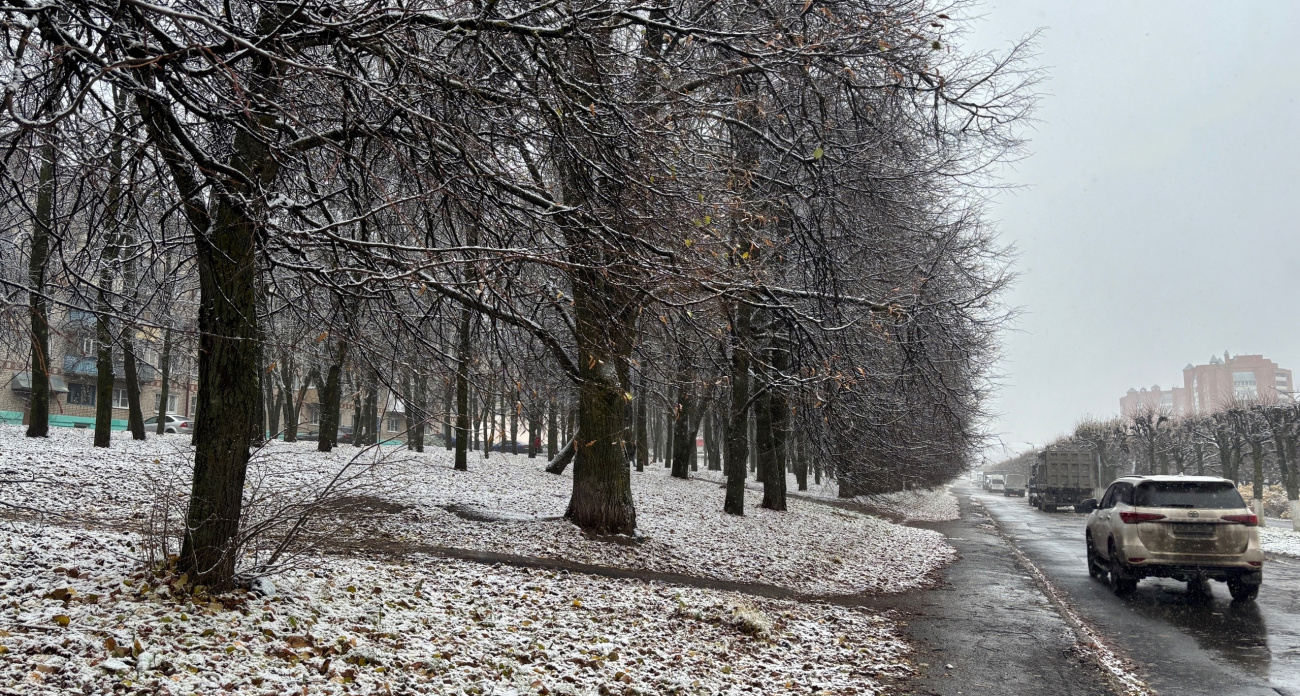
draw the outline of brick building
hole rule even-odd
[[[1183,386],[1164,389],[1157,385],[1150,388],[1130,389],[1120,400],[1121,414],[1127,416],[1146,408],[1154,408],[1163,413],[1176,416],[1198,413],[1211,413],[1224,408],[1234,401],[1253,401],[1266,403],[1292,399],[1293,382],[1291,370],[1284,369],[1261,355],[1231,355],[1225,351],[1222,357],[1213,355],[1208,363],[1183,367]]]
[[[1163,389],[1158,385],[1153,385],[1150,389],[1144,387],[1140,389],[1130,388],[1126,394],[1120,400],[1121,415],[1127,416],[1149,408],[1170,415],[1182,415],[1188,412],[1187,402],[1185,389],[1181,387],[1172,387],[1168,389]]]
[[[1274,362],[1259,355],[1241,355],[1231,356],[1225,351],[1222,357],[1213,356],[1208,364],[1186,366],[1183,370],[1184,384],[1192,412],[1207,413],[1222,409],[1233,401],[1257,401],[1267,403],[1292,399],[1292,370],[1282,369]]]

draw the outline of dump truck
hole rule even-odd
[[[1089,449],[1075,449],[1057,447],[1046,449],[1038,454],[1027,485],[1028,504],[1044,511],[1053,511],[1060,507],[1078,507],[1082,501],[1096,497],[1099,484],[1099,460],[1096,452]]]
[[[1021,474],[1006,474],[1004,477],[1004,483],[1003,494],[1008,497],[1013,496],[1026,496],[1027,475]]]

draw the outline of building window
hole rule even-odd
[[[400,415],[390,415],[388,419],[388,432],[401,432],[404,428],[404,417]]]
[[[189,402],[189,411],[188,415],[192,418],[196,416],[197,399],[197,395],[191,395]]]
[[[94,336],[83,336],[80,341],[81,353],[82,356],[88,356],[97,355],[97,342]]]
[[[96,403],[96,390],[94,385],[78,383],[69,383],[68,388],[67,403],[71,405],[94,406]]]
[[[1275,383],[1279,386],[1287,386],[1289,383],[1289,378],[1287,373],[1283,372],[1277,372],[1275,375]]]
[[[177,412],[178,402],[178,395],[174,394],[168,394],[168,400],[167,413],[174,414]],[[157,413],[161,400],[161,393],[155,394],[153,413]]]
[[[114,388],[113,392],[112,405],[115,408],[125,409],[129,407],[129,401],[127,389],[123,388]]]
[[[306,404],[307,418],[307,422],[311,424],[316,424],[320,422],[320,404]]]
[[[1233,372],[1233,378],[1234,396],[1239,399],[1251,399],[1258,397],[1258,391],[1255,372]]]

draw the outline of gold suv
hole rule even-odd
[[[1254,600],[1261,584],[1264,556],[1260,546],[1257,516],[1251,512],[1231,481],[1213,477],[1173,476],[1127,476],[1112,482],[1102,498],[1083,501],[1080,511],[1091,512],[1086,523],[1087,560],[1090,574],[1096,578],[1104,577],[1116,595],[1130,594],[1143,577],[1166,577],[1188,582],[1190,590],[1207,591],[1207,580],[1226,582],[1234,600]]]

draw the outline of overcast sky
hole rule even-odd
[[[1300,2],[1208,2],[989,0],[966,40],[968,47],[996,49],[1039,28],[1039,62],[1047,69],[1028,158],[1005,171],[1004,179],[1024,188],[996,194],[989,215],[1019,252],[1019,283],[1006,299],[1025,312],[1005,338],[1004,384],[992,407],[1000,415],[992,427],[1009,446],[1025,449],[1069,431],[1082,415],[1116,415],[1119,399],[1129,387],[1182,385],[1181,367],[1223,353],[1261,353],[1288,369],[1300,370],[1300,240],[1300,115],[1296,113],[1300,78]]]

